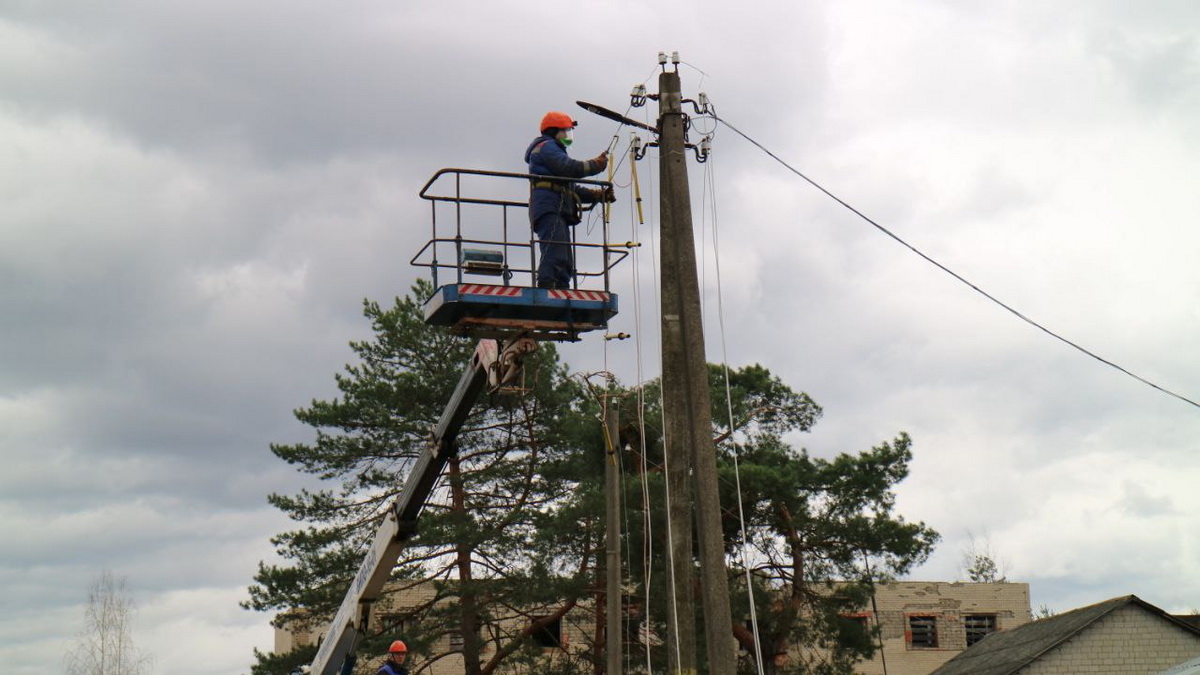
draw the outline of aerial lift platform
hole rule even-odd
[[[441,169],[426,184],[419,194],[432,205],[432,236],[410,261],[413,265],[429,268],[436,291],[425,304],[426,320],[431,325],[447,326],[459,334],[504,339],[518,334],[534,339],[576,341],[581,333],[604,328],[617,311],[617,296],[609,290],[609,270],[628,255],[627,245],[608,244],[608,224],[594,204],[588,206],[583,223],[571,229],[574,240],[576,231],[600,226],[601,244],[571,240],[577,268],[572,289],[536,289],[537,242],[528,223],[526,200],[464,195],[464,181],[471,187],[488,179],[526,184],[532,179],[610,188],[610,182],[461,169]],[[481,232],[474,220],[472,208],[500,209],[500,217],[487,219],[488,226],[500,229],[501,239],[471,238]],[[453,236],[438,229],[438,205],[453,207],[454,222]],[[495,279],[491,284],[477,281],[485,276]],[[528,282],[514,285],[513,280]]]
[[[391,505],[310,667],[318,675],[350,674],[358,644],[368,629],[372,604],[379,597],[406,542],[416,534],[418,518],[449,459],[455,454],[457,437],[476,399],[485,390],[496,391],[518,379],[523,358],[536,350],[538,341],[577,341],[583,333],[607,328],[608,321],[617,313],[618,297],[609,288],[609,270],[626,257],[633,243],[609,244],[608,221],[603,208],[589,207],[571,237],[577,274],[570,289],[536,289],[538,243],[529,225],[527,199],[508,196],[520,190],[527,195],[529,180],[554,180],[611,189],[610,181],[556,179],[526,174],[449,168],[436,172],[419,193],[431,206],[431,237],[410,262],[430,271],[435,291],[424,303],[426,322],[461,335],[481,338],[425,448],[411,467],[400,494]],[[598,228],[601,243],[589,243],[577,240]]]

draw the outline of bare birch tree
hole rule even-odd
[[[973,532],[968,531],[969,542],[963,548],[962,552],[961,569],[969,581],[976,583],[1006,583],[1007,562],[999,558],[992,545],[990,535],[986,532],[978,539]]]
[[[140,675],[149,671],[153,658],[142,654],[134,645],[132,638],[132,622],[136,609],[124,577],[117,577],[105,569],[92,584],[85,614],[85,625],[77,637],[75,647],[66,655],[65,670],[70,675]]]

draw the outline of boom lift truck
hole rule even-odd
[[[419,193],[431,205],[431,237],[409,263],[429,269],[435,290],[424,306],[427,324],[448,327],[455,333],[481,338],[425,448],[412,466],[402,490],[391,505],[310,667],[313,674],[334,675],[354,660],[353,655],[368,626],[371,608],[385,585],[405,543],[416,534],[418,518],[449,458],[456,452],[456,439],[476,399],[485,390],[496,391],[517,381],[523,358],[537,349],[538,340],[577,341],[582,333],[606,328],[609,319],[617,313],[617,298],[609,289],[609,270],[627,256],[632,243],[610,244],[607,217],[600,217],[602,243],[571,242],[578,273],[571,289],[536,289],[537,245],[527,219],[528,200],[499,196],[527,186],[529,180],[546,181],[548,176],[449,168],[436,172]],[[439,236],[439,213],[451,212],[454,236]],[[612,189],[611,181],[548,179]],[[501,239],[481,238],[480,232],[495,231],[498,210]],[[579,288],[580,277],[590,286],[601,280],[603,289]],[[587,224],[604,209],[591,210],[584,215]],[[492,277],[491,283],[473,283],[468,277]],[[513,279],[530,281],[528,286],[513,285]]]

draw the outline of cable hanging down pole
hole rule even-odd
[[[736,672],[736,660],[732,642],[732,625],[717,475],[716,453],[712,435],[712,415],[687,170],[686,124],[676,54],[674,71],[664,67],[659,77],[659,140],[661,187],[660,198],[662,330],[665,452],[671,459],[668,478],[674,496],[669,515],[674,531],[676,593],[680,616],[676,639],[681,659],[672,671],[689,675],[697,671],[690,582],[693,550],[690,535],[694,513],[698,542],[708,672],[724,675]]]

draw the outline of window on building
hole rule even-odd
[[[908,616],[909,646],[913,649],[933,649],[938,647],[937,616]]]
[[[842,615],[842,618],[854,623],[865,632],[870,632],[870,615],[865,613],[857,613],[855,614],[850,614]]]
[[[972,615],[965,615],[963,620],[966,636],[966,645],[969,647],[977,643],[990,634],[997,631],[997,617],[993,614],[974,614]]]
[[[380,632],[389,634],[402,633],[404,632],[405,623],[402,614],[381,614],[379,617],[379,626]]]
[[[561,618],[558,618],[533,631],[532,636],[534,643],[542,647],[549,648],[555,648],[562,647]],[[532,623],[539,623],[547,618],[543,616],[541,617],[532,617]]]
[[[465,644],[463,633],[459,630],[449,630],[446,635],[448,639],[450,651],[463,651]],[[485,630],[483,626],[478,626],[475,631],[480,647],[484,651],[490,650],[490,638],[485,638]]]

